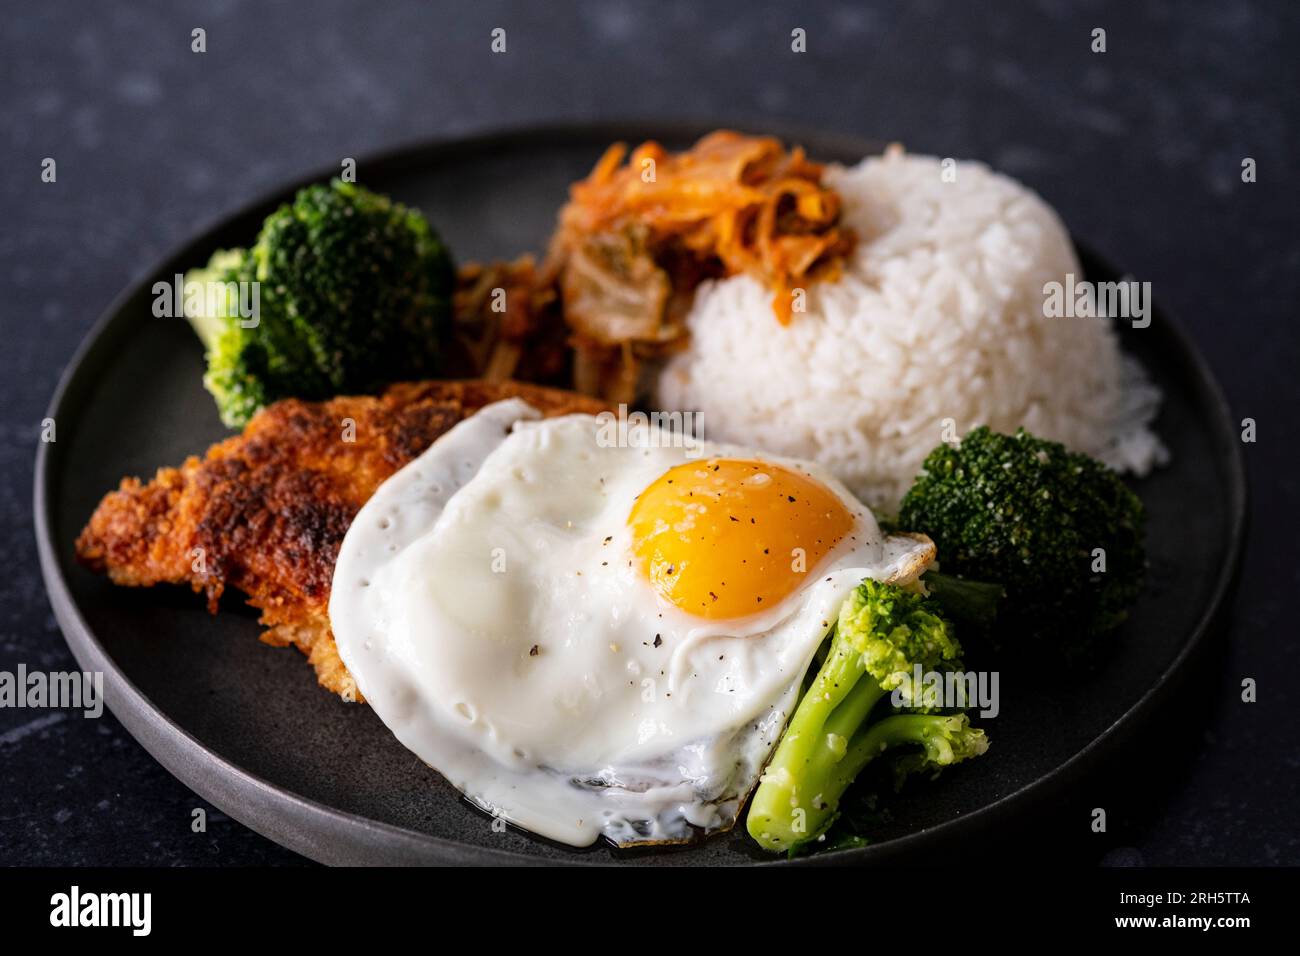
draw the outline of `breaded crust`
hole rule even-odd
[[[298,646],[314,667],[321,685],[348,699],[362,699],[337,652],[327,615],[336,554],[352,519],[383,481],[420,454],[456,423],[488,404],[514,396],[526,400],[547,416],[605,410],[604,403],[570,392],[519,383],[470,380],[394,384],[379,396],[342,397],[317,403],[289,399],[265,408],[239,434],[211,447],[202,459],[192,455],[178,468],[162,467],[149,483],[128,477],[103,499],[76,542],[77,557],[86,567],[106,572],[114,583],[131,587],[183,582],[204,593],[213,614],[227,586],[245,592],[249,604],[261,610],[262,640],[274,646]]]

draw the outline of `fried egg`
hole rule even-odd
[[[865,577],[912,581],[934,557],[928,539],[883,535],[871,512],[816,465],[701,441],[644,422],[616,434],[601,417],[574,415],[543,420],[535,409],[516,399],[490,405],[459,424],[381,486],[351,524],[337,560],[329,611],[340,654],[368,702],[402,743],[489,813],[556,841],[581,847],[603,836],[617,845],[684,841],[732,826],[786,723],[806,672],[849,591]]]

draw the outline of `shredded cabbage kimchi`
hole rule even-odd
[[[852,232],[840,225],[841,197],[821,183],[822,165],[808,160],[801,149],[785,150],[778,139],[718,130],[684,152],[672,153],[650,141],[629,152],[625,144],[611,145],[587,178],[573,185],[541,267],[522,260],[499,274],[507,289],[533,285],[508,321],[489,316],[487,297],[462,296],[461,322],[467,327],[489,325],[494,348],[476,371],[494,378],[515,374],[514,358],[527,352],[533,339],[554,343],[557,324],[566,327],[574,350],[572,384],[577,390],[616,402],[634,401],[643,361],[665,356],[686,343],[685,318],[697,287],[703,280],[747,273],[771,290],[774,321],[790,323],[796,291],[812,278],[834,278],[855,240]],[[468,266],[461,286],[482,289],[491,267]]]

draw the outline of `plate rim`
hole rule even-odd
[[[208,748],[144,695],[115,663],[80,612],[60,563],[53,534],[56,469],[61,455],[56,442],[38,442],[33,495],[35,534],[44,587],[64,638],[82,669],[105,673],[105,704],[138,743],[180,782],[237,821],[278,844],[318,862],[337,865],[400,864],[615,865],[619,862],[577,853],[567,860],[469,845],[334,808],[250,772]],[[752,860],[750,866],[879,863],[896,860],[953,835],[959,829],[996,823],[1037,799],[1045,799],[1084,773],[1106,751],[1125,738],[1170,691],[1170,685],[1224,619],[1241,568],[1247,527],[1248,495],[1244,454],[1238,443],[1221,441],[1233,429],[1230,404],[1208,363],[1187,332],[1161,307],[1162,331],[1169,334],[1214,419],[1207,423],[1225,477],[1228,550],[1202,615],[1162,673],[1135,702],[1077,752],[1045,774],[979,808],[927,828],[866,847],[794,859]],[[618,121],[566,122],[508,125],[438,137],[417,137],[358,157],[358,166],[398,171],[437,157],[538,144],[553,139],[615,142],[642,138],[693,139],[720,126],[708,121],[643,118]],[[72,406],[95,373],[84,370],[124,332],[114,327],[126,304],[151,286],[164,269],[210,244],[210,236],[237,220],[263,215],[301,187],[335,175],[334,168],[293,178],[203,222],[115,296],[87,332],[60,375],[45,415],[57,422],[63,410]],[[814,142],[828,153],[865,156],[880,151],[880,141],[776,121],[747,119],[728,126],[779,137],[786,143]],[[1070,232],[1081,258],[1110,267]]]

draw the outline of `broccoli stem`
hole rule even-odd
[[[810,748],[778,748],[753,802],[747,822],[748,833],[768,850],[781,851],[817,838],[836,821],[840,798],[867,765],[893,747],[919,746],[924,754],[923,763],[936,769],[983,750],[977,743],[972,747],[969,740],[980,733],[969,729],[964,715],[902,713],[891,715],[860,729],[844,745],[830,745],[834,728],[847,728],[851,713],[860,713],[867,703],[875,704],[885,693],[871,678],[860,682],[842,706],[830,714],[822,727],[803,728],[800,736],[816,745]],[[803,725],[814,723],[810,713],[801,713]]]
[[[225,283],[236,280],[239,269],[246,255],[245,250],[236,248],[216,251],[205,266],[189,270],[184,277],[185,286],[195,285],[203,289],[199,309],[186,308],[185,313],[187,319],[209,355],[217,351],[217,342],[229,324],[231,314],[229,301],[212,311],[208,307],[211,301],[206,288],[210,283]]]
[[[206,353],[214,353],[217,340],[227,325],[228,319],[223,315],[208,312],[204,310],[196,313],[186,313],[186,317],[204,347]]]
[[[834,821],[839,796],[845,787],[834,783],[836,767],[846,755],[851,741],[885,691],[878,682],[865,673],[862,654],[836,641],[825,663],[797,709],[753,799],[747,822],[749,833],[768,849],[783,850],[820,834]]]
[[[932,570],[925,572],[923,580],[929,593],[952,619],[985,628],[992,625],[997,615],[999,604],[1004,594],[1004,588],[999,584],[967,579]]]
[[[960,647],[951,636],[948,623],[923,593],[866,578],[844,601],[832,634],[826,659],[795,710],[752,799],[747,820],[748,833],[766,850],[789,851],[825,833],[838,816],[840,799],[859,772],[880,753],[895,745],[919,746],[912,769],[939,768],[983,752],[988,747],[982,732],[969,727],[964,715],[885,714],[870,723],[891,688],[902,686],[913,668],[960,667]],[[907,707],[918,706],[908,694]]]
[[[792,769],[809,765],[816,760],[824,760],[828,749],[824,727],[830,715],[859,684],[865,672],[861,654],[848,654],[835,642],[831,654],[823,664],[813,683],[804,696],[782,739],[772,763],[773,768],[782,766]],[[867,685],[876,683],[868,679]]]
[[[867,727],[853,739],[843,759],[837,764],[832,773],[832,785],[840,795],[868,764],[892,746],[918,745],[924,748],[931,762],[937,765],[953,763],[954,755],[950,742],[951,735],[964,729],[965,720],[958,716],[907,713],[889,716]]]
[[[872,709],[884,694],[886,690],[873,680],[860,680],[838,707],[837,706],[826,721],[824,743],[832,735],[843,739],[847,744],[866,720]]]

